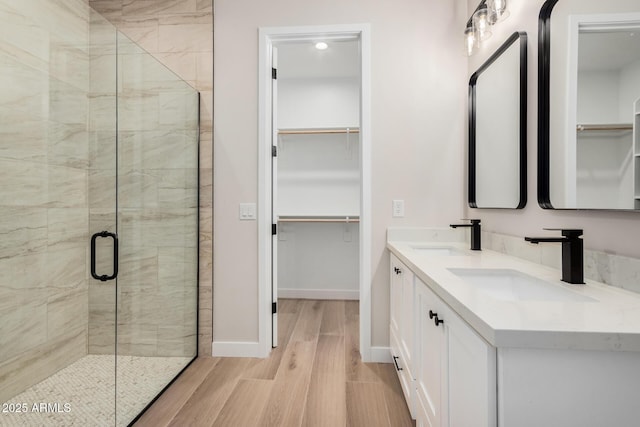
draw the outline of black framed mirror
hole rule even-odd
[[[527,173],[526,149],[527,141],[527,36],[525,32],[515,32],[471,77],[469,83],[469,126],[468,203],[471,208],[521,209],[526,205],[527,197],[526,179]]]
[[[622,210],[640,211],[640,3],[636,0],[612,0],[605,2],[590,0],[547,0],[541,8],[539,21],[538,202],[545,209]]]

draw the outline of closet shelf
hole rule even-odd
[[[302,223],[306,222],[321,223],[359,223],[360,221],[359,216],[310,216],[305,215],[303,216],[279,216],[278,222],[293,222]]]
[[[301,182],[337,183],[342,182],[346,184],[360,181],[359,171],[338,170],[334,171],[303,171],[297,170],[293,171],[287,170],[279,174],[278,178],[280,182],[288,184],[292,183],[297,184]]]
[[[355,134],[359,133],[359,127],[347,127],[345,128],[303,128],[281,129],[278,132],[279,135],[301,135],[324,134]]]

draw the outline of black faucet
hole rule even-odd
[[[467,227],[471,228],[471,245],[470,250],[481,250],[481,230],[480,219],[470,219],[470,224],[450,224],[450,228]]]
[[[580,229],[544,229],[547,230],[561,231],[563,237],[549,238],[525,237],[525,240],[535,244],[542,242],[562,242],[562,281],[573,284],[584,284],[583,271],[583,241],[580,237],[584,231]]]

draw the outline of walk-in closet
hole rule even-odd
[[[277,289],[279,298],[346,299],[357,300],[359,296],[359,237],[361,160],[360,155],[360,108],[359,41],[342,39],[318,42],[307,40],[277,44],[277,93],[276,100],[277,158],[274,185],[275,214],[278,226],[277,241]]]

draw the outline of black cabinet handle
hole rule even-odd
[[[433,312],[432,310],[429,310],[429,318],[431,319],[435,319],[434,322],[437,327],[445,321],[438,318],[438,314]]]
[[[104,281],[112,280],[116,278],[118,274],[118,239],[116,234],[107,231],[104,231],[93,234],[91,240],[91,274],[93,278],[97,280]],[[113,239],[113,271],[112,275],[98,275],[96,271],[96,241],[98,237],[103,238],[109,237]]]
[[[402,270],[400,268],[396,267],[394,267],[394,270],[397,275],[401,274],[402,272]]]
[[[393,356],[393,360],[397,371],[400,371],[404,369],[398,365],[397,361],[398,357],[397,356]]]

